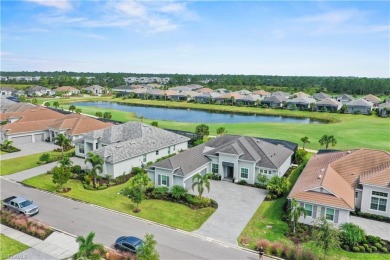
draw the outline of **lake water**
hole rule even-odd
[[[138,117],[141,116],[148,119],[159,120],[164,120],[195,123],[239,123],[262,122],[287,123],[310,124],[319,124],[326,123],[325,121],[315,120],[308,118],[300,118],[276,116],[270,116],[239,113],[229,113],[204,110],[184,109],[162,107],[146,106],[135,105],[113,102],[105,102],[99,101],[97,102],[77,102],[71,103],[77,107],[80,106],[86,106],[104,108],[112,109],[129,112],[134,112]]]

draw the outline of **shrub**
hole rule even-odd
[[[272,200],[272,195],[271,194],[267,194],[265,199],[268,200]]]
[[[188,193],[186,189],[183,187],[179,185],[174,185],[171,190],[171,196],[176,199],[178,200],[185,197],[187,194]]]
[[[377,247],[375,246],[371,246],[372,251],[374,252],[378,251]]]
[[[285,244],[284,246],[283,244],[283,251],[282,256],[286,258],[287,259],[291,259],[292,257],[293,251],[290,246],[289,246]]]
[[[215,173],[211,175],[211,179],[214,180],[221,180],[222,178],[223,177],[219,174],[215,174]]]
[[[369,248],[369,245],[367,244],[363,244],[363,245],[365,249]]]
[[[256,247],[258,251],[261,247],[263,248],[265,252],[268,252],[270,248],[271,245],[270,241],[269,241],[265,239],[260,239],[258,242],[257,240]]]
[[[102,190],[108,188],[108,186],[106,185],[101,185],[97,187],[97,190]]]
[[[272,254],[276,256],[281,257],[283,252],[283,244],[279,242],[276,242],[271,245],[271,250]]]
[[[365,237],[367,238],[366,239],[368,243],[373,244],[374,244],[381,241],[380,237],[369,235]]]
[[[237,182],[237,184],[242,185],[248,185],[248,183],[244,180],[239,180],[241,181]]]
[[[342,249],[346,250],[344,251],[349,251],[350,249],[348,245],[344,244],[343,246],[342,244]]]
[[[88,190],[95,190],[94,187],[89,184],[84,182],[83,185],[84,188]]]
[[[353,252],[360,252],[360,248],[356,246],[355,245],[352,249]]]
[[[368,253],[372,253],[372,249],[371,248],[367,248],[366,250]]]
[[[72,172],[78,175],[81,173],[81,169],[82,170],[80,165],[74,165],[72,168]]]
[[[377,247],[379,249],[383,247],[382,244],[377,242],[377,243],[374,244],[376,248]]]
[[[168,187],[157,187],[153,190],[152,195],[155,199],[160,199],[166,196],[169,190]]]
[[[45,153],[41,155],[39,159],[40,161],[48,163],[50,160],[50,154],[49,153]]]
[[[359,246],[360,252],[365,252],[366,251],[364,246]]]
[[[341,237],[343,242],[347,244],[351,247],[356,246],[363,242],[366,236],[365,232],[362,228],[355,224],[351,223],[345,223],[341,225],[342,235]]]
[[[382,252],[387,253],[388,253],[388,249],[386,247],[382,247],[381,250]]]
[[[278,195],[274,194],[272,194],[272,199],[277,199],[278,197]]]
[[[381,240],[378,242],[380,243],[384,246],[388,245],[387,244],[385,241]]]

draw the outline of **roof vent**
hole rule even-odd
[[[320,172],[324,172],[325,170],[323,167],[320,171]]]
[[[120,148],[124,145],[116,145],[118,146],[115,146],[116,148]]]
[[[322,179],[322,175],[320,174],[318,177],[318,179]]]
[[[351,154],[351,151],[347,151],[347,154]]]
[[[135,142],[131,142],[131,144],[135,144]]]

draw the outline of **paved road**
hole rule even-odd
[[[193,232],[203,236],[209,237],[232,244],[237,244],[237,239],[257,209],[266,197],[268,191],[251,187],[239,185],[224,181],[211,181],[210,192],[205,191],[203,196],[211,198],[218,202],[218,210],[204,223],[200,229]],[[194,194],[198,194],[195,190]]]
[[[188,232],[178,231],[124,215],[75,201],[27,187],[9,181],[1,178],[1,199],[14,195],[21,195],[33,200],[40,205],[40,213],[33,218],[35,218],[50,225],[75,235],[86,235],[91,231],[96,232],[96,241],[102,243],[107,246],[111,246],[115,239],[122,235],[134,235],[142,238],[147,233],[152,233],[158,242],[157,249],[162,259],[181,259],[185,260],[196,259],[210,259],[214,260],[223,259],[241,259],[254,260],[258,259],[256,254],[224,244],[211,241],[205,238],[195,236]]]

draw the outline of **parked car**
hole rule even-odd
[[[37,214],[39,212],[39,208],[38,205],[33,203],[33,201],[28,200],[23,197],[13,196],[3,200],[3,207],[6,209],[13,210],[14,212],[30,216]]]
[[[131,236],[120,236],[116,241],[114,247],[119,250],[129,252],[135,254],[136,254],[139,249],[141,248],[144,243],[144,241],[138,238]]]

